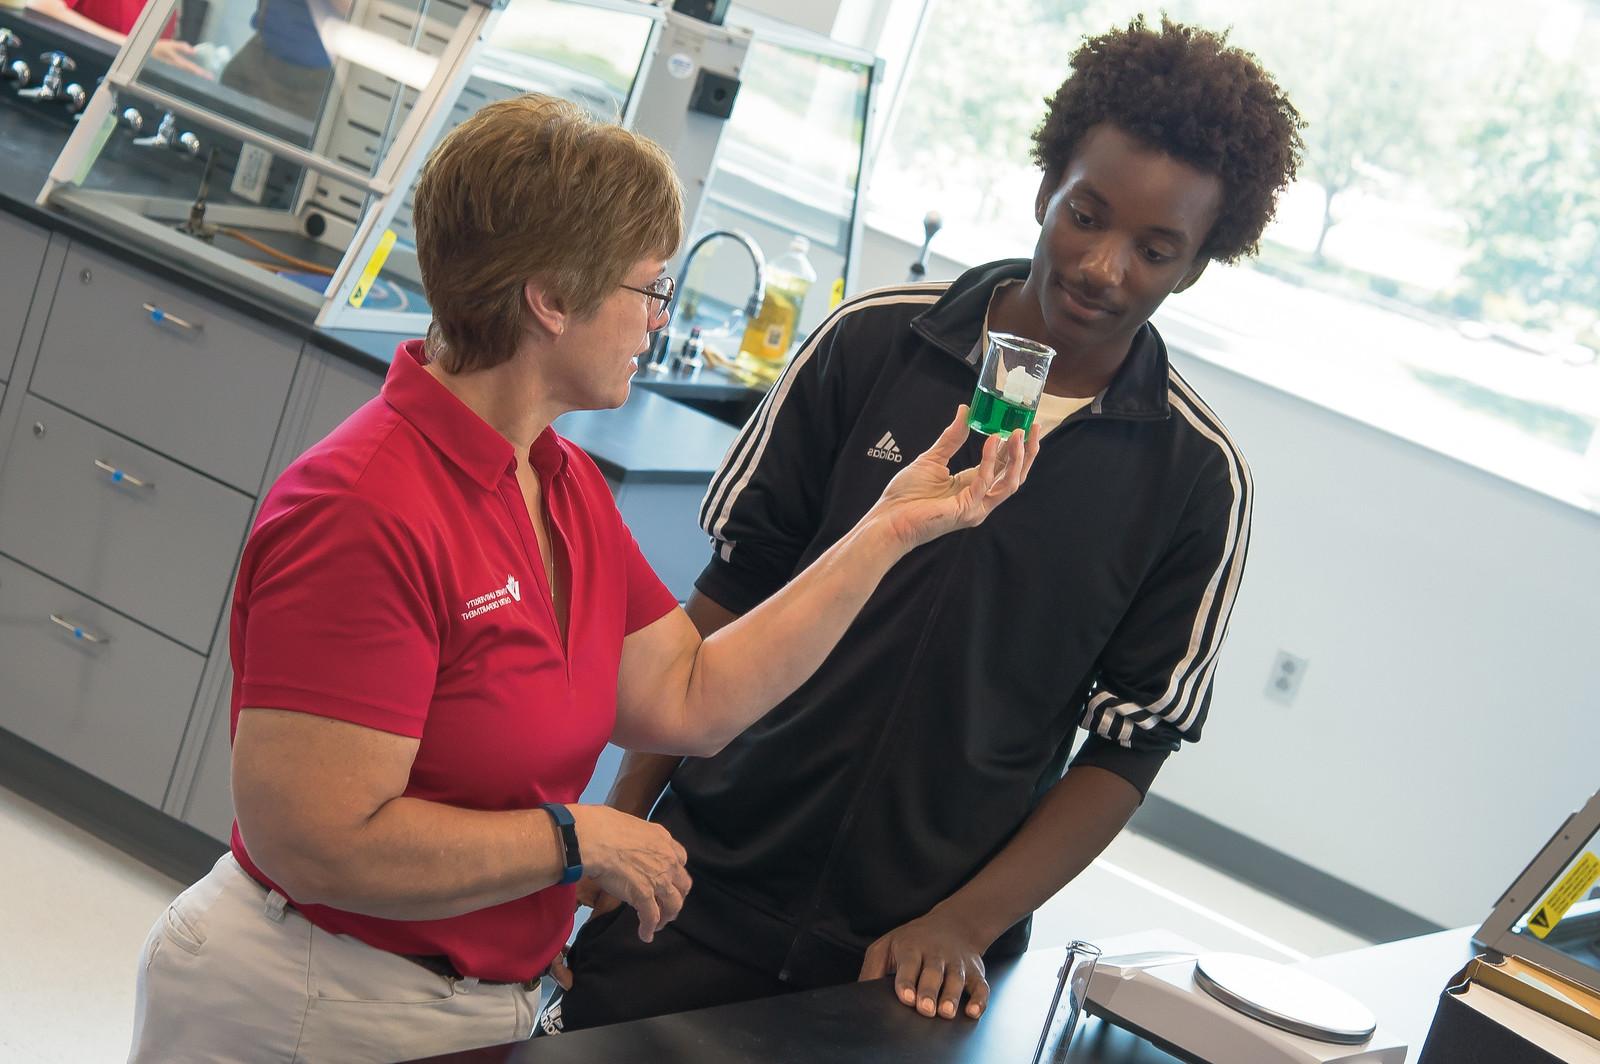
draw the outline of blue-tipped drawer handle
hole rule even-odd
[[[97,469],[107,474],[112,483],[123,484],[138,488],[154,488],[154,483],[137,477],[101,459],[96,458],[93,463]]]
[[[86,628],[58,614],[52,613],[49,618],[54,624],[65,629],[71,633],[75,639],[93,644],[104,644],[110,641],[109,637]]]
[[[190,331],[198,331],[198,326],[182,318],[176,316],[155,305],[145,302],[142,306],[152,322],[159,325],[166,324]]]

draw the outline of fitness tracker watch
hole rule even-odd
[[[557,827],[563,849],[564,873],[559,882],[563,885],[570,885],[579,881],[583,875],[583,868],[574,819],[571,813],[564,805],[557,803],[543,803],[540,807],[549,814]]]

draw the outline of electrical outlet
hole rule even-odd
[[[1297,694],[1308,665],[1307,659],[1280,649],[1277,653],[1273,662],[1265,690],[1267,697],[1284,705],[1291,705]]]

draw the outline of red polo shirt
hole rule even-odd
[[[619,515],[603,475],[580,449],[546,429],[527,456],[539,476],[551,527],[569,567],[569,635],[563,647],[531,520],[514,475],[516,456],[511,445],[422,369],[420,340],[398,349],[381,393],[290,466],[269,492],[244,549],[231,620],[232,726],[243,706],[301,711],[421,739],[405,795],[477,810],[523,809],[578,799],[612,730],[623,637],[669,613],[676,601],[652,571]],[[447,955],[462,974],[497,980],[526,980],[542,973],[571,930],[575,888],[557,886],[490,908],[440,920],[396,922],[311,904],[298,907],[314,925],[399,954]],[[231,849],[250,875],[272,884],[251,861],[235,822]]]

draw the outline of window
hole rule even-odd
[[[1082,37],[1125,22],[1138,11],[1232,31],[1231,42],[1260,56],[1310,123],[1301,180],[1285,194],[1257,260],[1211,271],[1192,291],[1168,301],[1159,319],[1174,343],[1583,506],[1600,506],[1600,63],[1600,4],[1592,0],[1533,0],[1510,6],[1483,0],[1346,0],[1336,4],[1284,3],[1279,0],[1171,0],[1157,7],[1126,0],[931,0],[872,182],[873,220],[910,237],[929,208],[946,218],[933,250],[967,263],[1030,253],[1037,231],[1031,212],[1039,176],[1029,161],[1029,136]]]

